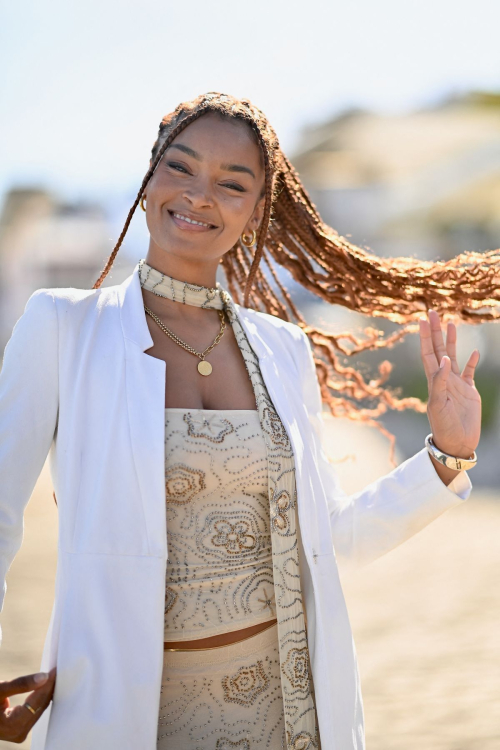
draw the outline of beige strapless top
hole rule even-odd
[[[212,410],[177,408],[165,408],[165,469],[168,549],[164,630],[164,641],[193,640],[240,629],[273,619],[276,614],[273,577],[269,509],[267,452],[257,410]]]

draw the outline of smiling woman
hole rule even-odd
[[[23,511],[49,450],[59,513],[59,560],[54,609],[41,666],[52,674],[39,689],[32,680],[4,685],[0,738],[19,742],[34,725],[32,750],[138,750],[319,750],[364,750],[364,718],[357,660],[337,565],[359,568],[393,549],[447,510],[467,500],[471,486],[466,470],[475,466],[482,404],[473,379],[480,352],[473,351],[461,372],[456,359],[456,327],[450,322],[444,340],[438,312],[459,314],[464,320],[499,317],[498,252],[459,258],[451,264],[422,264],[412,259],[382,260],[348,243],[322,222],[264,115],[248,101],[212,92],[182,105],[163,119],[143,183],[114,250],[93,289],[41,289],[31,296],[6,348],[0,379],[0,556],[4,576],[22,539]],[[428,412],[432,436],[417,454],[355,496],[342,493],[323,446],[322,403],[334,413],[372,419],[386,408],[418,407],[416,399],[398,400],[383,388],[383,377],[368,381],[337,361],[347,339],[356,350],[388,345],[419,319],[421,354],[429,390]],[[350,333],[343,339],[307,326],[276,271],[276,263],[286,267],[297,281],[324,299],[403,323],[400,333],[383,342],[373,331],[362,343]],[[122,284],[101,288],[139,203],[145,211],[150,237],[147,253]],[[11,711],[6,695],[33,688],[26,704]],[[221,263],[229,289],[215,280]],[[366,397],[379,405],[356,412]]]

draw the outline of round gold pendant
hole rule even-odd
[[[199,373],[205,376],[207,376],[211,374],[212,370],[212,366],[209,362],[205,360],[201,360],[198,364],[198,369]]]

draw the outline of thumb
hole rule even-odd
[[[3,701],[7,697],[16,695],[22,693],[29,692],[38,688],[45,684],[49,678],[49,674],[44,672],[26,675],[10,680],[0,681],[0,701]]]

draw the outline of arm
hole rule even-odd
[[[318,438],[317,462],[327,497],[335,553],[342,565],[350,569],[364,566],[398,546],[422,529],[448,509],[460,504],[468,498],[472,486],[466,472],[460,472],[448,486],[438,475],[425,447],[387,475],[377,480],[361,491],[349,496],[340,487],[336,473],[324,450],[324,429],[321,394],[310,344],[306,335],[302,333],[302,347],[300,351],[298,364],[303,385],[303,399],[309,418]]]
[[[23,536],[23,514],[46,459],[56,430],[58,411],[58,328],[54,297],[49,290],[39,289],[33,293],[27,302],[23,313],[14,326],[12,334],[5,348],[0,378],[0,608],[2,610],[6,587],[5,579],[8,570],[21,544]]]

